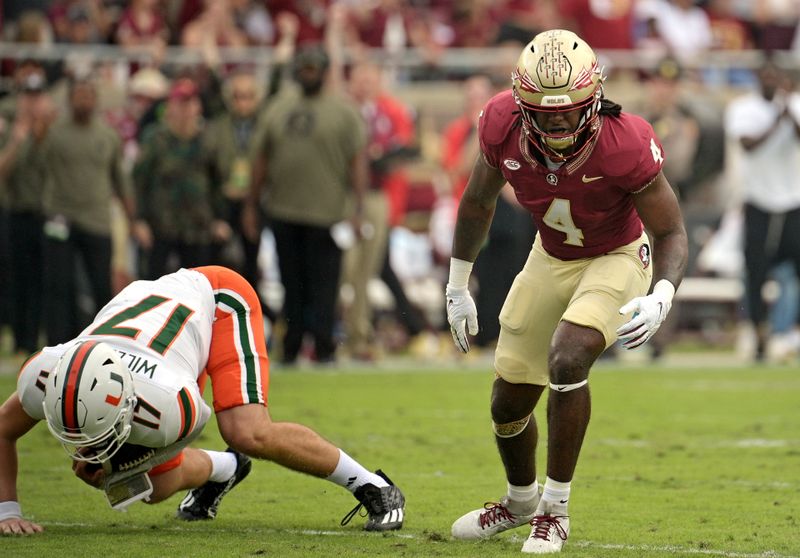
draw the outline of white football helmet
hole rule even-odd
[[[103,463],[116,453],[130,436],[132,419],[137,400],[134,392],[133,377],[114,349],[102,342],[91,340],[76,343],[59,360],[47,383],[43,404],[46,421],[51,432],[62,444],[70,457],[76,460],[94,463]]]
[[[534,146],[547,156],[554,156],[562,160],[577,155],[597,131],[599,126],[598,113],[602,96],[602,84],[604,79],[595,54],[588,44],[571,31],[556,29],[540,33],[524,48],[512,73],[512,92],[523,118],[523,128]],[[563,112],[582,109],[582,115],[576,130],[568,134],[550,134],[540,128],[535,119],[535,112]]]

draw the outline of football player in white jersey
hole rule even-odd
[[[210,266],[175,272],[154,281],[135,281],[111,300],[75,340],[36,352],[21,368],[16,389],[0,408],[0,534],[25,534],[43,531],[41,526],[23,518],[16,491],[17,464],[16,441],[42,419],[73,460],[75,474],[90,485],[104,489],[112,507],[122,508],[139,499],[155,504],[182,490],[190,490],[178,508],[178,517],[187,520],[213,519],[223,496],[250,472],[250,457],[273,461],[291,469],[329,480],[351,491],[359,502],[341,523],[346,524],[363,505],[369,516],[364,529],[375,532],[402,528],[405,502],[403,494],[380,470],[373,473],[303,424],[272,421],[267,408],[269,369],[259,299],[249,284],[238,274],[224,267]],[[211,378],[214,410],[222,437],[230,447],[224,453],[187,447],[203,428],[212,412],[201,396],[207,378]]]

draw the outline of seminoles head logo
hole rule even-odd
[[[638,251],[638,255],[643,265],[643,269],[647,269],[649,267],[651,260],[651,256],[650,249],[649,245],[645,243],[640,246]]]

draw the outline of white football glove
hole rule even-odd
[[[474,301],[467,288],[453,288],[448,284],[446,291],[447,316],[454,342],[459,350],[463,353],[467,353],[470,348],[468,339],[466,333],[466,328],[471,335],[476,335],[478,331],[477,309]]]
[[[619,313],[623,315],[633,312],[633,318],[617,329],[616,333],[624,348],[631,349],[638,347],[648,341],[658,329],[666,317],[671,307],[675,289],[671,282],[663,278],[655,285],[652,294],[642,297],[636,297],[620,308]]]

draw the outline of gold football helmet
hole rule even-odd
[[[556,29],[540,33],[524,48],[512,73],[512,89],[514,98],[521,111],[523,122],[523,128],[531,139],[531,143],[546,155],[563,159],[577,155],[581,150],[580,141],[585,146],[598,129],[598,113],[602,96],[602,83],[604,79],[595,54],[588,44],[571,31]],[[534,112],[563,112],[582,109],[582,115],[576,130],[568,134],[550,134],[539,127],[534,116]],[[571,153],[564,153],[574,148]]]

